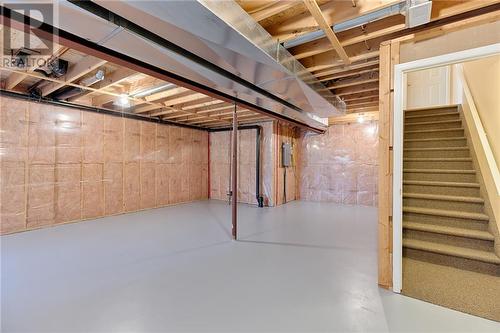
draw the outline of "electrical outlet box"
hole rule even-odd
[[[290,143],[283,143],[282,146],[282,166],[284,167],[288,167],[292,166],[292,147]]]

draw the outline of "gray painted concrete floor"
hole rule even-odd
[[[240,241],[230,241],[230,211],[226,203],[205,201],[105,218],[1,237],[2,263],[1,298],[2,332],[20,331],[27,332],[282,332],[475,332],[500,331],[500,324],[395,294],[377,287],[376,224],[377,217],[375,208],[318,203],[295,202],[276,208],[260,208],[240,205]]]

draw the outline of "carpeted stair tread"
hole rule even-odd
[[[490,232],[482,230],[470,229],[453,227],[440,225],[436,225],[425,223],[412,222],[408,221],[403,221],[403,228],[413,230],[440,234],[454,236],[463,237],[482,240],[494,241],[494,236]]]
[[[405,148],[404,151],[459,151],[464,150],[468,151],[470,149],[466,146],[462,147],[436,147],[430,148],[426,147],[418,148]]]
[[[500,254],[495,251],[495,243],[500,240],[490,230],[492,219],[487,215],[485,207],[486,201],[481,195],[480,174],[474,164],[473,153],[465,129],[465,123],[458,105],[423,108],[404,111],[403,163],[403,219],[402,223],[403,235],[403,294],[476,315],[484,316],[491,319],[500,320],[500,306],[497,306],[500,293]]]
[[[447,141],[464,140],[466,139],[465,136],[449,136],[451,137],[441,138],[427,138],[421,139],[423,138],[413,139],[404,139],[404,141],[414,142],[417,141]]]
[[[403,197],[405,198],[428,199],[432,200],[449,201],[465,202],[478,203],[484,203],[484,199],[483,199],[479,197],[459,196],[445,195],[434,194],[416,193],[403,193]]]
[[[404,179],[403,184],[404,185],[415,185],[432,186],[453,187],[468,187],[479,188],[480,184],[476,183],[472,183],[452,182],[430,181],[405,180]]]
[[[410,213],[422,214],[427,215],[432,215],[450,217],[466,219],[478,220],[485,221],[489,221],[489,216],[485,214],[479,213],[468,212],[460,211],[456,211],[440,209],[417,207],[405,206],[403,208],[403,212]]]
[[[405,125],[418,126],[422,126],[438,124],[458,123],[461,123],[461,120],[459,119],[455,120],[446,120],[427,122],[422,122],[408,123]]]
[[[474,174],[477,172],[474,170],[462,170],[442,169],[404,169],[404,171],[402,172],[409,173],[437,173],[456,174]]]
[[[444,161],[442,162],[451,161],[472,161],[472,158],[458,157],[460,158],[438,158],[434,157],[434,158],[421,157],[417,157],[415,158],[405,158],[402,160],[407,161]]]
[[[406,119],[425,118],[431,117],[448,116],[455,115],[459,116],[458,112],[443,112],[443,113],[424,115],[409,115],[404,118]]]
[[[405,142],[418,142],[423,141],[421,142],[434,141],[453,141],[464,140],[467,138],[463,137],[445,137],[443,138],[422,138],[408,139],[404,139]],[[421,132],[419,131],[413,131],[416,132]]]
[[[457,127],[457,128],[436,129],[420,130],[412,130],[403,132],[406,134],[417,133],[429,133],[442,132],[455,131],[462,130],[465,128],[461,127]]]
[[[444,244],[413,239],[403,239],[403,247],[418,250],[425,251],[457,257],[481,261],[483,262],[495,264],[500,264],[500,258],[492,252],[485,251],[468,248],[460,247]]]
[[[405,109],[404,112],[415,112],[431,110],[449,109],[453,109],[454,111],[452,112],[456,112],[457,110],[458,104],[453,104],[455,105],[443,105],[428,107],[419,107],[415,108]]]

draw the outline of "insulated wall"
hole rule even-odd
[[[311,201],[325,201],[346,204],[376,206],[378,198],[377,180],[378,166],[378,122],[373,121],[364,123],[337,124],[330,126],[325,134],[319,135],[311,133],[302,133],[300,143],[300,160],[299,183],[300,199]]]
[[[1,96],[0,100],[1,160],[1,234],[15,232],[57,224],[129,212],[195,200],[206,199],[208,195],[208,132],[136,120],[9,98]]]
[[[210,198],[218,200],[228,200],[228,193],[230,189],[231,136],[232,131],[226,131],[222,132],[214,132],[210,133]],[[252,204],[257,204],[256,195],[256,130],[252,129],[238,130],[238,202]],[[274,151],[273,144],[274,140],[273,135],[273,122],[259,123],[262,129],[260,148],[261,164],[260,168],[261,182],[261,194],[264,198],[264,204],[270,206],[274,205],[273,196],[273,174],[274,162],[273,155]]]
[[[286,124],[278,123],[275,125],[276,147],[276,190],[276,198],[277,206],[297,199],[298,195],[298,171],[297,166],[299,151],[299,142],[300,132],[298,127],[293,126]],[[282,147],[285,143],[290,145],[292,148],[291,166],[285,167],[283,165]]]

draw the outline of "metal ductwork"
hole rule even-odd
[[[430,22],[430,19],[432,1],[428,0],[403,0],[383,8],[361,15],[349,20],[341,22],[331,26],[332,30],[337,33],[358,27],[395,15],[404,15],[406,18],[406,26],[410,28]],[[323,38],[325,35],[321,29],[313,32],[303,34],[297,37],[284,42],[283,41],[283,46],[287,49]]]
[[[132,94],[129,96],[136,98],[142,98],[150,95],[168,90],[173,88],[176,87],[175,85],[170,83],[166,83],[152,88],[148,88]]]
[[[71,1],[57,2],[59,15],[57,28],[103,47],[163,70],[170,72],[224,96],[229,96],[279,117],[289,119],[319,130],[325,130],[325,124],[317,119],[341,113],[344,103],[328,92],[317,92],[323,87],[321,83],[305,84],[316,80],[302,66],[235,2],[215,1],[141,1],[123,2],[99,1]]]
[[[55,91],[52,95],[53,98],[59,100],[66,100],[70,98],[84,93],[85,89],[79,87],[75,87],[69,86],[71,87],[65,87]],[[104,70],[98,70],[95,74],[83,80],[79,81],[79,85],[84,86],[90,86],[104,79]]]
[[[94,84],[103,80],[105,75],[104,70],[98,70],[95,74],[87,78],[80,81],[79,84],[83,86],[90,86]]]

